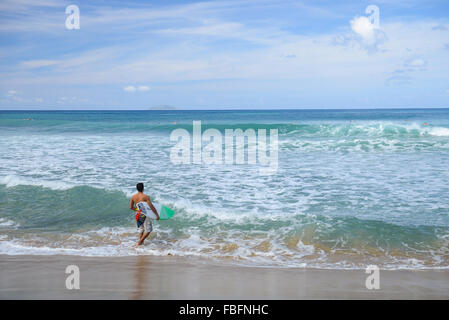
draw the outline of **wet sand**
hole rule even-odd
[[[39,256],[16,256],[0,255],[0,299],[449,299],[449,270],[397,271],[380,270],[380,290],[369,290],[364,286],[367,275],[364,270],[283,269],[217,265],[208,261],[173,257],[138,256],[132,257],[113,257]],[[67,265],[77,265],[80,270],[80,290],[67,290],[65,283],[68,276],[65,272]]]

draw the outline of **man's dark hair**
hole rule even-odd
[[[140,192],[143,192],[144,188],[144,184],[143,183],[139,183],[136,185],[136,189]]]

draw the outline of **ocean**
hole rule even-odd
[[[449,269],[449,109],[377,109],[373,110],[303,110],[153,111],[0,111],[0,254],[13,255],[29,254],[36,255],[120,256],[141,255],[198,257],[217,263],[286,268],[322,268],[339,269],[362,268],[372,264],[387,269]],[[272,174],[260,174],[261,163],[227,164],[176,164],[169,158],[176,142],[169,140],[174,129],[192,130],[193,121],[201,121],[202,130],[215,129],[224,134],[226,129],[278,129],[278,169]],[[134,214],[128,207],[137,182],[143,182],[152,200],[174,209],[177,213],[171,220],[154,222],[154,231],[143,248],[133,249],[137,236]]]

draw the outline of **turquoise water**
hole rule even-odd
[[[136,254],[198,256],[220,262],[265,266],[294,267],[353,268],[376,264],[384,268],[449,268],[449,109],[397,110],[288,110],[248,111],[104,111],[49,112],[0,111],[0,254],[63,254],[97,256],[123,256]],[[191,132],[193,120],[202,120],[202,129],[215,128],[224,134],[224,129],[279,129],[278,170],[272,175],[260,175],[260,165],[200,164],[174,165],[170,160],[170,150],[176,143],[169,140],[173,129],[183,128]],[[172,220],[155,222],[155,233],[146,246],[136,251],[132,249],[136,239],[135,220],[127,205],[137,182],[144,182],[148,193],[153,200],[175,209],[177,213]]]

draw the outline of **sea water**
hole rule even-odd
[[[215,262],[257,266],[339,268],[360,268],[370,264],[389,269],[449,268],[449,109],[378,110],[319,110],[139,111],[0,111],[0,254],[59,254],[89,256],[167,255],[205,258]],[[173,164],[169,154],[176,143],[170,140],[171,131],[180,128],[192,132],[193,121],[201,121],[203,131],[213,127],[223,133],[227,129],[278,129],[278,165],[275,174],[262,175],[258,164]],[[154,222],[154,235],[137,251],[132,248],[137,239],[134,214],[128,207],[137,182],[143,182],[152,200],[174,209],[177,213],[171,220]]]

